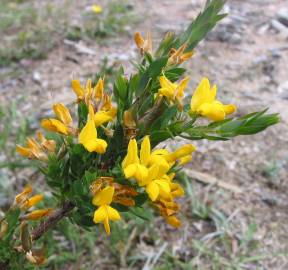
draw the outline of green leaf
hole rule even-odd
[[[12,237],[14,232],[17,227],[19,219],[19,217],[21,212],[19,208],[14,208],[12,209],[11,209],[6,213],[5,218],[8,224],[8,229],[3,238],[3,241],[6,242],[6,241],[9,242],[11,237]]]
[[[116,93],[116,97],[117,96],[121,99],[123,103],[125,103],[127,96],[127,81],[123,75],[122,71],[121,73],[120,71],[118,75],[116,78],[114,88],[114,93]]]
[[[147,221],[151,221],[152,217],[150,213],[148,211],[141,207],[133,207],[129,209],[129,212],[142,219]]]
[[[85,101],[84,103],[83,101],[78,104],[78,128],[81,129],[82,129],[85,124],[86,124],[88,113],[88,108],[85,103]]]
[[[224,123],[220,125],[217,131],[218,134],[225,137],[232,137],[240,135],[250,135],[255,134],[266,129],[266,128],[270,126],[278,123],[280,119],[279,118],[278,114],[266,114],[264,113],[268,110],[266,110],[259,112],[250,114],[240,118]]]
[[[204,11],[200,13],[194,21],[189,25],[185,31],[175,38],[170,38],[173,39],[166,42],[167,43],[162,43],[161,46],[162,55],[168,55],[170,48],[178,48],[182,45],[186,43],[187,47],[185,51],[186,52],[192,51],[201,40],[205,38],[205,37],[214,27],[220,20],[224,18],[228,14],[219,14],[224,5],[227,0],[212,0],[207,2]]]
[[[169,107],[163,112],[161,116],[156,119],[152,124],[151,128],[152,132],[154,130],[160,130],[164,128],[168,125],[169,121],[176,117],[178,110],[176,106],[175,105],[170,107]]]
[[[148,84],[150,81],[154,81],[161,73],[163,69],[166,65],[168,60],[168,57],[162,57],[157,59],[150,64],[146,70],[142,75],[137,88],[136,95],[138,96],[146,89]]]

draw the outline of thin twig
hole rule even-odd
[[[38,239],[45,233],[50,229],[53,227],[72,210],[75,206],[72,202],[68,201],[69,202],[65,202],[61,208],[56,210],[44,221],[36,228],[32,231],[32,240],[36,240]]]

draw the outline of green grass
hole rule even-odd
[[[61,7],[58,7],[48,3],[43,4],[31,1],[11,2],[12,1],[1,0],[0,17],[0,33],[2,37],[0,47],[0,67],[7,66],[14,62],[17,62],[25,58],[34,59],[44,58],[57,42],[65,30],[66,29],[65,12],[65,8]]]

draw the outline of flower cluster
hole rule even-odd
[[[208,0],[205,8],[186,30],[177,35],[169,31],[156,48],[150,32],[144,38],[138,31],[133,38],[140,55],[140,60],[135,66],[136,72],[128,76],[122,67],[113,76],[113,87],[108,89],[103,79],[97,74],[98,81],[87,80],[86,85],[77,80],[71,80],[71,86],[77,100],[71,104],[56,103],[52,107],[55,117],[42,119],[41,126],[46,132],[45,136],[38,130],[36,139],[28,137],[24,146],[17,145],[16,150],[20,155],[33,160],[45,177],[45,183],[52,189],[53,201],[59,208],[51,214],[52,208],[29,211],[44,198],[39,194],[31,197],[32,189],[29,185],[15,199],[14,206],[8,210],[0,221],[0,263],[2,254],[10,253],[10,263],[15,260],[15,249],[24,254],[31,263],[40,264],[45,261],[43,250],[32,248],[32,241],[36,240],[66,215],[72,223],[86,229],[101,223],[109,236],[111,221],[126,220],[134,216],[148,220],[152,217],[147,208],[162,216],[167,224],[177,228],[181,226],[179,197],[183,196],[185,188],[181,182],[184,171],[183,166],[191,161],[196,148],[191,142],[181,146],[172,151],[169,145],[176,137],[192,141],[204,139],[225,141],[237,136],[255,134],[278,122],[279,118],[277,114],[268,114],[266,110],[237,117],[232,115],[236,110],[236,105],[223,103],[217,99],[217,86],[212,84],[205,76],[191,92],[190,77],[185,75],[186,70],[181,65],[193,57],[196,46],[223,16],[220,12],[225,1],[221,0]],[[30,233],[29,226],[42,218],[47,218]],[[91,9],[96,13],[101,13],[101,7],[94,5]],[[15,240],[20,233],[20,240],[15,247]]]
[[[179,174],[185,164],[189,163],[196,148],[193,144],[185,144],[173,151],[166,145],[177,136],[191,141],[203,139],[212,140],[228,140],[234,136],[255,134],[278,122],[278,116],[274,114],[266,114],[266,111],[252,113],[238,118],[230,117],[236,110],[236,105],[223,103],[217,99],[217,86],[211,84],[208,78],[203,77],[194,91],[188,91],[190,76],[185,76],[186,69],[180,66],[193,57],[195,47],[208,31],[207,25],[214,25],[222,16],[218,16],[220,4],[215,5],[218,0],[211,0],[207,5],[205,10],[196,21],[189,26],[186,31],[177,36],[169,32],[160,43],[158,48],[154,49],[151,32],[144,38],[138,31],[133,38],[141,58],[135,73],[128,77],[122,68],[115,75],[114,88],[109,90],[102,77],[97,81],[87,80],[86,85],[77,80],[72,80],[71,87],[76,96],[75,103],[66,105],[71,109],[77,105],[77,119],[73,119],[68,108],[63,103],[56,103],[53,107],[55,118],[42,119],[41,125],[47,132],[46,139],[41,132],[37,132],[38,141],[32,138],[28,138],[25,146],[17,145],[17,151],[23,156],[40,161],[40,167],[45,176],[47,184],[54,190],[55,198],[61,203],[69,203],[74,210],[69,213],[70,220],[83,227],[88,227],[102,222],[106,233],[110,235],[110,221],[125,220],[125,211],[133,214],[141,212],[140,217],[145,215],[146,207],[150,206],[165,219],[167,223],[176,228],[181,226],[179,215],[181,206],[176,199],[184,195],[184,189],[181,185]],[[28,208],[42,198],[38,196],[29,199],[20,207]],[[192,31],[193,27],[204,30],[202,34]],[[32,212],[29,217],[33,220]],[[23,197],[26,193],[17,198]]]
[[[13,207],[17,207],[21,209],[21,211],[27,214],[21,217],[21,220],[37,220],[42,218],[50,214],[53,210],[52,208],[40,209],[34,210],[28,213],[26,213],[29,210],[34,206],[43,200],[44,196],[41,194],[37,194],[31,197],[30,196],[33,190],[31,186],[26,186],[23,191],[16,196],[15,199]]]

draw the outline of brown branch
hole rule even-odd
[[[53,227],[72,210],[75,206],[72,202],[68,201],[69,202],[65,202],[60,209],[55,210],[50,216],[48,216],[47,220],[43,221],[39,226],[32,231],[32,240],[36,240],[38,239],[45,233],[50,229]]]

